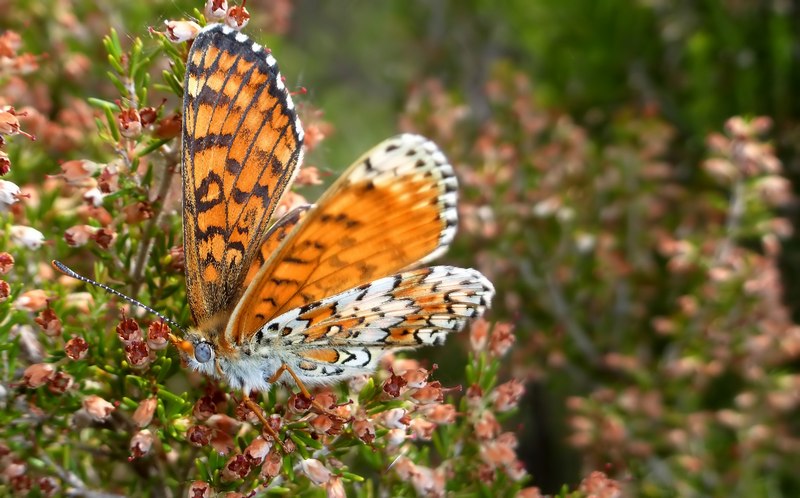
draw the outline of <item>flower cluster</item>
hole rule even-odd
[[[707,140],[707,157],[694,169],[670,161],[675,132],[652,108],[642,114],[626,113],[614,117],[606,126],[615,133],[609,144],[594,142],[589,132],[564,115],[555,117],[542,110],[526,77],[501,65],[485,89],[494,119],[479,123],[435,81],[417,86],[401,123],[408,129],[423,131],[455,151],[454,163],[481,165],[462,176],[467,198],[462,207],[464,227],[474,241],[468,253],[504,292],[498,305],[518,317],[519,347],[515,349],[514,374],[570,386],[565,407],[570,414],[567,441],[583,455],[583,467],[608,469],[612,476],[630,479],[635,490],[662,489],[701,493],[700,479],[733,492],[725,483],[743,468],[768,468],[797,484],[793,471],[783,463],[799,445],[790,414],[798,407],[793,394],[798,376],[783,368],[798,361],[798,330],[786,305],[780,267],[784,240],[792,234],[792,224],[780,214],[797,203],[771,143],[763,139],[772,126],[770,118],[730,118],[721,133],[711,133]],[[529,415],[547,421],[548,409]]]

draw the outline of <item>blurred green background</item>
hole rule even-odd
[[[492,319],[514,322],[519,339],[504,374],[526,378],[528,391],[519,415],[520,452],[536,485],[552,494],[564,483],[575,484],[587,470],[600,469],[627,481],[636,496],[797,496],[800,481],[790,462],[799,450],[798,403],[800,354],[785,341],[795,336],[800,290],[795,200],[776,202],[763,183],[776,177],[798,181],[798,72],[800,11],[793,1],[536,0],[480,1],[250,1],[249,35],[271,47],[291,88],[307,87],[308,94],[297,99],[321,110],[331,133],[307,160],[325,171],[339,171],[375,143],[401,129],[428,133],[449,155],[463,182],[462,234],[445,261],[478,267],[494,280],[499,291]],[[117,98],[105,77],[106,59],[100,39],[111,24],[123,35],[147,37],[147,27],[191,15],[197,1],[103,2],[50,0],[28,5],[0,1],[0,27],[21,31],[27,52],[49,54],[40,73],[50,81],[47,113],[53,118],[75,97]],[[455,384],[458,356],[429,352],[441,365],[442,380]],[[91,157],[98,161],[109,151],[85,149],[51,153],[51,174],[56,160]],[[83,54],[90,64],[80,81],[64,76],[71,54]],[[732,116],[771,118],[771,125],[753,130],[724,124]],[[736,171],[721,182],[704,166],[710,158],[722,159]],[[769,166],[773,153],[784,164],[781,172]],[[783,250],[769,249],[777,237]]]

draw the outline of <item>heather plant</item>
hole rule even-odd
[[[269,494],[439,496],[449,493],[515,494],[528,478],[516,455],[517,435],[503,430],[500,422],[514,412],[524,389],[518,380],[499,381],[498,367],[514,341],[511,325],[479,321],[470,330],[471,357],[461,365],[463,385],[444,385],[434,378],[436,366],[405,357],[387,356],[376,375],[356,378],[347,384],[314,392],[315,405],[292,386],[276,388],[263,395],[229,392],[225,386],[183,368],[177,351],[171,347],[169,324],[103,290],[56,272],[48,261],[56,256],[82,273],[150,305],[182,324],[190,322],[184,294],[180,217],[179,109],[187,44],[201,26],[193,21],[166,21],[163,33],[152,29],[146,38],[120,36],[112,28],[103,39],[108,65],[107,78],[116,91],[116,99],[88,96],[69,113],[52,119],[33,106],[20,110],[11,106],[13,96],[38,83],[17,76],[36,71],[37,56],[19,52],[19,36],[8,30],[1,40],[0,129],[3,139],[3,168],[24,186],[2,179],[3,236],[0,240],[2,373],[0,404],[0,493],[36,496],[211,496],[247,496]],[[311,153],[331,128],[308,102],[300,103]],[[209,2],[205,12],[194,12],[201,24],[207,18],[246,24],[250,15],[241,5],[223,9],[220,2]],[[318,169],[307,165],[296,180],[299,191],[285,196],[280,213],[305,202],[302,187],[320,183]],[[249,394],[262,405],[279,442],[267,434],[242,399]],[[76,158],[54,163],[45,151],[52,147]],[[591,486],[614,486],[601,476],[592,476]],[[26,140],[26,126],[36,131],[36,143]],[[40,173],[49,168],[61,170],[55,174]]]
[[[420,86],[409,102],[402,126],[431,135],[453,153],[453,163],[475,165],[463,177],[468,199],[461,205],[465,229],[472,234],[470,256],[504,291],[499,305],[516,318],[519,346],[510,365],[514,375],[528,377],[556,392],[561,385],[567,426],[563,437],[581,455],[584,468],[606,467],[612,475],[625,481],[636,496],[764,496],[776,491],[790,497],[799,485],[791,461],[798,448],[795,395],[798,330],[783,302],[779,263],[782,241],[793,232],[790,223],[777,214],[795,201],[771,145],[764,140],[772,122],[767,118],[730,118],[723,132],[707,136],[707,157],[695,167],[671,162],[669,152],[676,134],[654,108],[645,113],[629,111],[617,115],[604,142],[593,139],[587,131],[565,116],[553,116],[537,105],[529,78],[501,65],[486,87],[493,119],[482,123],[434,80]],[[560,407],[522,411],[523,425],[543,431],[562,431],[557,424],[541,427]],[[521,438],[536,438],[530,429]]]

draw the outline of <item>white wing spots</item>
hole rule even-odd
[[[253,52],[257,52],[261,51],[263,47],[259,44],[254,42],[252,46],[252,50]]]
[[[266,62],[269,67],[271,67],[275,66],[277,62],[273,55],[271,54],[267,54],[266,58]]]
[[[362,157],[358,162],[359,166],[350,172],[348,179],[352,183],[369,182],[373,185],[388,189],[396,196],[409,195],[402,192],[404,182],[398,181],[398,177],[410,177],[415,180],[433,179],[427,182],[431,189],[436,189],[437,203],[443,228],[440,234],[438,245],[429,255],[422,259],[420,263],[429,262],[445,252],[455,236],[457,225],[457,200],[458,183],[452,167],[444,155],[434,143],[419,135],[403,134],[384,141]]]
[[[250,39],[244,33],[238,32],[235,36],[235,38],[238,42],[243,43],[247,42]]]
[[[212,30],[221,25],[221,29],[224,34],[228,35],[235,32],[236,31],[226,25],[218,24],[213,24],[206,27],[205,30]]]

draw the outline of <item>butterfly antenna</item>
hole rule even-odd
[[[53,259],[52,263],[53,267],[68,276],[100,288],[107,292],[116,296],[155,315],[175,328],[185,333],[185,329],[173,320],[167,317],[161,313],[146,305],[108,286],[81,275],[77,273],[59,261]]]

